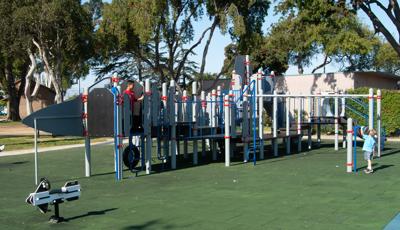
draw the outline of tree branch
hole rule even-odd
[[[392,13],[390,8],[391,8],[392,5],[391,4],[392,0],[389,3],[389,5],[387,9],[381,2],[374,0],[372,0],[368,3],[367,4],[369,5],[373,3],[377,5],[382,10],[383,10],[390,19],[392,22],[396,27],[399,32],[400,30],[400,21],[398,21]]]
[[[212,37],[218,23],[217,17],[215,17],[214,20],[213,24],[212,24],[208,39],[207,38],[206,44],[203,51],[202,61],[199,74],[199,80],[202,80],[205,68],[206,61],[206,57],[208,52],[209,46],[211,42]]]
[[[386,28],[378,18],[372,11],[370,8],[365,5],[365,4],[362,3],[358,6],[365,12],[372,22],[376,31],[381,32],[385,37],[391,45],[395,50],[398,55],[400,56],[400,46],[397,42],[395,38],[393,36]]]
[[[208,27],[208,28],[204,30],[201,36],[196,43],[191,46],[185,53],[182,59],[179,64],[175,75],[175,79],[179,77],[183,67],[186,61],[188,56],[202,41],[205,36],[206,33],[210,30],[211,30],[211,27]]]

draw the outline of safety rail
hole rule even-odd
[[[364,109],[368,109],[368,103],[367,103],[362,100],[358,98],[347,98],[351,100],[349,101],[352,101],[363,107]]]

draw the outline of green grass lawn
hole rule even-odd
[[[160,172],[147,176],[140,173],[138,177],[127,171],[123,172],[125,179],[119,183],[114,180],[112,146],[103,146],[93,147],[92,154],[93,166],[91,178],[84,178],[84,149],[77,149],[41,153],[39,157],[40,165],[39,176],[46,176],[52,183],[52,188],[58,188],[70,179],[78,179],[82,187],[82,194],[80,200],[61,204],[61,213],[68,221],[55,226],[46,222],[52,213],[42,214],[24,202],[27,195],[35,189],[33,173],[33,154],[7,157],[0,157],[0,183],[2,184],[0,200],[0,229],[171,229],[375,229],[381,229],[399,212],[400,186],[399,168],[400,162],[400,143],[389,143],[381,159],[374,160],[376,173],[370,175],[345,173],[346,150],[335,152],[331,146],[293,155],[259,161],[255,167],[251,164],[243,164],[236,160],[230,168],[225,168],[222,161],[214,163],[200,159],[201,166],[192,166],[178,162],[178,170]],[[359,153],[359,167],[364,166]]]
[[[1,122],[0,123],[0,128],[3,127],[9,127],[17,125],[20,125],[23,124],[19,121],[3,121]]]
[[[8,137],[0,137],[0,144],[4,144],[6,147],[5,151],[19,150],[28,149],[32,149],[34,146],[34,136],[10,136]],[[84,138],[80,137],[55,137],[44,135],[39,138],[38,145],[39,143],[39,148],[45,147],[49,147],[65,145],[82,144],[84,143]],[[91,141],[93,143],[107,140],[110,138],[92,138]]]

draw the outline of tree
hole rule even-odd
[[[388,72],[393,74],[400,75],[400,60],[398,55],[392,46],[387,42],[381,42],[379,46],[380,47],[377,47],[376,53],[374,57],[374,64],[375,68],[379,71]]]
[[[206,56],[216,28],[220,28],[223,33],[228,32],[234,39],[243,39],[255,28],[261,30],[261,26],[269,6],[269,1],[241,1],[203,0],[193,1],[183,0],[179,1],[133,0],[115,0],[110,4],[106,4],[103,11],[103,19],[98,34],[99,40],[107,49],[102,51],[97,63],[104,66],[99,70],[100,74],[116,71],[130,76],[120,68],[129,67],[134,74],[142,78],[144,74],[151,74],[156,76],[161,82],[170,79],[177,80],[181,75],[188,76],[190,80],[198,72],[199,79],[203,78],[206,62]],[[200,67],[195,63],[191,63],[189,57],[194,54],[194,49],[200,45],[205,40],[205,46],[202,52],[202,60]],[[201,32],[200,36],[195,38],[195,33],[193,24],[207,17],[212,22]]]
[[[255,51],[255,55],[259,62],[264,62],[278,69],[278,74],[286,70],[288,64],[297,65],[299,74],[302,74],[304,67],[309,66],[313,63],[313,59],[318,55],[323,55],[322,63],[315,67],[312,72],[314,72],[332,62],[342,63],[341,70],[361,70],[371,68],[371,53],[378,40],[358,19],[355,13],[347,9],[342,7],[341,2],[318,0],[308,1],[286,0],[280,3],[277,7],[277,11],[282,14],[281,20],[272,27],[271,31],[265,38],[264,43],[259,51]]]
[[[397,40],[395,37],[383,22],[386,19],[382,18],[379,18],[375,9],[381,10],[387,17],[390,21],[387,23],[391,23],[395,27],[398,36],[400,36],[400,11],[399,4],[397,0],[382,1],[376,0],[352,0],[351,2],[353,6],[356,10],[360,9],[366,14],[371,21],[376,32],[382,34],[393,48],[400,58],[400,40]]]
[[[7,119],[15,121],[20,120],[19,111],[19,106],[20,98],[24,91],[25,78],[22,77],[26,72],[29,62],[24,54],[24,52],[21,48],[22,45],[18,29],[14,23],[14,16],[13,14],[20,5],[21,1],[0,1],[0,16],[3,20],[0,20],[0,88],[4,90],[8,101],[7,105],[8,109],[8,115]],[[16,86],[16,82],[19,78],[21,80],[19,90]]]
[[[69,84],[71,78],[77,78],[88,72],[88,66],[84,63],[90,58],[92,53],[91,38],[93,30],[92,19],[88,11],[85,10],[78,0],[52,0],[54,1],[42,0],[37,1],[31,0],[26,0],[23,5],[17,8],[14,14],[16,15],[15,22],[16,26],[23,29],[25,39],[26,55],[30,57],[31,63],[31,68],[26,78],[29,79],[35,68],[36,62],[35,55],[40,59],[43,65],[43,69],[56,93],[55,102],[60,103],[63,99],[63,85]],[[27,99],[30,100],[30,95],[27,95]],[[28,88],[25,92],[29,93]]]

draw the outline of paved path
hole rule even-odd
[[[0,123],[0,137],[3,136],[33,136],[34,134],[34,129],[26,126],[25,125],[21,123],[17,123],[10,125],[4,125]],[[40,132],[41,135],[51,135],[49,134],[44,132]]]
[[[50,147],[43,147],[38,149],[39,152],[44,152],[60,150],[75,148],[83,147],[86,145],[82,144],[75,144],[71,145],[56,146]],[[31,149],[18,150],[8,151],[4,151],[0,152],[0,157],[9,156],[26,154],[30,154],[34,153],[34,149],[33,148]],[[94,143],[91,143],[91,146],[104,145],[109,145],[114,143],[114,141],[112,140],[108,140],[106,141]]]

